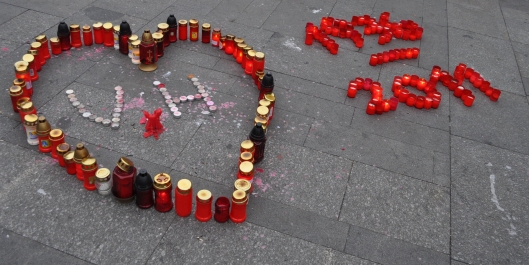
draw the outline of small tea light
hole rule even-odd
[[[195,100],[201,100],[202,97],[201,94],[195,94],[194,97]]]
[[[123,95],[124,93],[124,91],[123,90],[120,90],[116,91],[116,94],[119,95]]]
[[[163,97],[167,100],[171,100],[172,98],[172,96],[171,95],[167,95]]]
[[[164,86],[163,88],[160,88],[159,91],[163,93],[168,91],[167,90]]]
[[[182,103],[187,101],[187,97],[185,96],[181,96],[180,99],[181,104]]]
[[[190,79],[192,80],[191,81],[194,83],[194,82],[198,82],[198,78],[194,77]]]
[[[205,92],[200,94],[202,95],[201,96],[204,98],[209,97],[209,94]]]
[[[122,87],[121,86],[117,86],[114,88],[116,92],[118,91],[122,91]]]
[[[86,109],[82,108],[80,109],[78,109],[78,113],[81,115],[83,115],[86,111]]]
[[[69,101],[73,103],[74,102],[78,101],[77,98],[73,97],[74,98],[70,98]]]
[[[82,114],[83,118],[89,118],[92,114],[90,112],[86,111],[83,113]]]
[[[158,87],[161,83],[160,81],[154,81],[153,83],[154,87]]]
[[[169,106],[167,107],[171,108],[176,107],[176,104],[174,103],[172,103],[167,105]]]
[[[115,118],[120,118],[121,114],[119,113],[112,113],[112,117]]]
[[[103,126],[107,127],[110,126],[111,120],[109,119],[103,119],[102,122]]]
[[[217,107],[215,106],[209,106],[209,110],[212,114],[213,113],[217,111]]]
[[[188,101],[191,102],[195,100],[193,99],[195,99],[193,95],[188,95],[187,98]]]
[[[92,122],[94,122],[97,116],[93,114],[89,116],[89,120]]]
[[[120,113],[122,110],[122,108],[115,108],[114,107],[113,112],[118,113]]]
[[[119,103],[116,103],[115,106],[115,108],[123,108],[123,104]]]
[[[169,95],[169,92],[166,91],[161,93],[163,94],[161,95],[165,96]]]
[[[174,97],[176,98],[173,98],[173,103],[178,104],[180,103],[180,99],[178,97]]]
[[[112,123],[111,125],[111,129],[115,130],[119,129],[120,125],[119,123]]]
[[[76,107],[79,109],[83,109],[86,107],[82,104],[80,104]]]
[[[174,112],[173,111],[173,116],[178,119],[181,118],[182,113],[178,111]]]
[[[96,118],[95,119],[96,124],[97,123],[101,123],[104,119],[102,117],[98,117]]]
[[[66,97],[71,98],[76,98],[75,94],[70,94]]]
[[[115,97],[115,99],[119,99],[117,100],[122,99],[123,99],[123,95],[121,95],[117,94]]]
[[[169,99],[168,99],[164,101],[166,102],[165,103],[168,105],[173,103],[173,100]]]
[[[70,89],[71,90],[66,90],[66,94],[73,94],[74,92],[74,91]]]
[[[177,112],[178,110],[178,108],[174,106],[170,108],[171,112]]]
[[[205,115],[209,115],[210,113],[210,111],[202,111],[201,114]]]
[[[208,101],[206,102],[207,106],[213,106],[214,104],[214,102],[212,101]]]
[[[193,85],[197,87],[201,85],[201,83],[199,82],[193,82]]]
[[[116,103],[121,104],[125,103],[124,102],[124,99],[118,99],[117,98]]]
[[[114,123],[119,123],[120,122],[120,118],[116,117],[114,119],[113,117],[111,121]]]

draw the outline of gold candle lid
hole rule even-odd
[[[67,152],[63,155],[64,159],[67,163],[71,163],[75,162],[74,159],[74,151],[69,151]]]
[[[109,180],[110,172],[110,170],[106,168],[101,168],[96,171],[96,177],[99,182],[104,182],[105,180]]]
[[[102,22],[97,22],[92,25],[94,27],[92,28],[99,29],[103,26]]]
[[[57,140],[61,138],[62,136],[63,138],[63,133],[61,129],[54,129],[50,131],[50,140]]]
[[[112,23],[108,22],[107,22],[103,24],[103,28],[106,30],[108,30],[112,29]]]
[[[134,163],[132,161],[125,157],[121,157],[117,163],[118,168],[126,172],[128,172],[134,167]]]
[[[208,23],[203,23],[202,25],[202,29],[205,30],[210,30],[211,29],[211,25]]]
[[[234,184],[234,190],[239,190],[244,191],[248,196],[248,194],[250,190],[252,185],[251,182],[245,179],[237,179]]]
[[[266,119],[267,115],[268,115],[269,111],[268,107],[264,106],[260,106],[258,107],[256,112],[258,116],[263,117],[261,118]]]
[[[21,110],[25,111],[29,111],[29,110],[33,109],[33,103],[30,101],[26,101],[22,103],[21,104],[20,106]]]
[[[158,29],[164,31],[164,32],[168,31],[169,25],[166,23],[159,23],[158,25]]]
[[[212,199],[212,195],[210,191],[208,190],[203,189],[203,190],[198,191],[197,196],[197,200],[203,203],[207,203],[211,201]]]
[[[33,42],[30,44],[31,48],[32,49],[40,49],[42,45],[40,42]]]
[[[242,149],[246,150],[250,150],[254,148],[254,143],[250,140],[246,140],[242,141],[240,146],[241,146]]]
[[[247,56],[251,59],[253,59],[255,57],[255,53],[257,53],[253,50],[250,50],[247,52]]]
[[[196,19],[190,19],[189,23],[191,27],[192,26],[198,26],[199,21]]]
[[[23,61],[18,61],[14,64],[15,70],[18,73],[22,73],[26,72],[29,65],[27,62]]]
[[[120,29],[120,25],[117,25],[113,26],[114,33],[119,34]]]
[[[34,56],[31,54],[26,54],[22,56],[23,61],[24,61],[28,63],[32,63],[34,60]]]
[[[21,87],[17,85],[13,85],[12,87],[11,85],[9,92],[11,96],[18,96],[22,94],[23,92],[22,88]]]
[[[240,154],[240,160],[243,162],[247,162],[245,161],[252,162],[253,162],[253,157],[251,152],[245,151]]]
[[[40,35],[39,35],[34,39],[38,42],[43,43],[47,41],[47,39],[46,35],[42,34]]]
[[[267,95],[266,93],[264,97],[267,101],[271,102],[275,102],[276,99],[274,94],[272,93],[267,93]]]
[[[37,56],[39,54],[39,50],[28,50],[27,53],[28,54],[35,56]]]
[[[248,44],[242,43],[238,43],[237,46],[237,48],[243,50],[247,45]]]
[[[253,47],[248,45],[244,47],[243,50],[244,54],[245,54],[249,53],[247,52],[253,49]]]
[[[184,25],[187,26],[187,20],[180,20],[178,21],[179,25],[183,25],[182,26]]]
[[[187,179],[182,179],[178,181],[177,186],[178,191],[184,194],[188,194],[192,187],[191,181],[190,181]]]
[[[170,175],[166,173],[160,173],[156,175],[155,174],[153,186],[156,189],[162,190],[165,189],[172,187]]]
[[[24,120],[26,125],[31,126],[35,125],[38,119],[38,116],[34,114],[24,115]]]
[[[214,33],[220,33],[221,31],[221,29],[219,28],[215,28],[213,29]]]
[[[252,173],[254,168],[253,164],[251,162],[245,161],[240,164],[239,167],[240,172],[244,174],[244,175],[248,175]]]
[[[232,197],[233,201],[237,203],[243,203],[247,201],[247,196],[245,191],[239,190],[237,190],[233,192]]]
[[[133,35],[130,36],[128,40],[129,42],[129,43],[133,44],[131,43],[139,39],[138,35],[133,34]]]
[[[227,35],[226,36],[226,40],[234,40],[235,38],[235,36],[230,34],[229,34]]]
[[[164,37],[162,33],[153,33],[152,36],[155,42],[159,42],[163,41],[163,37]]]
[[[57,154],[64,156],[64,154],[66,154],[69,150],[70,152],[70,145],[67,143],[62,143],[58,145],[57,146],[56,148]]]
[[[265,54],[262,52],[256,52],[255,58],[261,60],[263,60],[265,58]]]
[[[83,171],[89,171],[94,169],[97,168],[97,163],[96,158],[91,157],[87,157],[82,160],[82,166],[81,166]]]
[[[152,44],[153,42],[152,34],[151,34],[150,30],[146,29],[145,28],[143,35],[142,33],[142,38],[141,42],[144,44]]]
[[[23,105],[26,103],[30,102],[30,98],[26,97],[21,97],[23,98],[18,99],[16,103],[17,104],[17,108],[21,110],[22,110]],[[31,106],[32,108],[32,103]]]
[[[44,116],[40,116],[39,118],[38,116],[37,131],[37,135],[42,135],[40,136],[48,135],[51,130],[51,126]]]
[[[82,163],[82,160],[87,157],[89,157],[89,155],[88,151],[82,143],[78,143],[76,146],[76,150],[74,152],[74,158],[73,158],[76,163]]]
[[[89,25],[85,25],[82,27],[83,31],[83,32],[87,32],[91,31],[91,27]]]
[[[60,42],[58,38],[59,37],[52,37],[51,39],[50,37],[50,42],[53,43],[59,44]]]
[[[80,25],[76,24],[71,24],[70,26],[70,30],[71,32],[75,32],[80,31]]]
[[[262,106],[269,108],[269,107],[271,104],[270,100],[269,102],[266,98],[264,99],[263,99],[259,101],[259,105]]]
[[[234,42],[237,44],[242,43],[244,43],[244,39],[242,38],[236,37],[238,38],[234,38]]]
[[[255,127],[257,123],[261,123],[262,125],[262,127],[266,134],[267,130],[267,126],[266,125],[268,122],[268,120],[258,116],[254,118],[254,125]]]
[[[139,48],[139,46],[141,43],[141,41],[140,40],[136,40],[131,43],[132,48]]]

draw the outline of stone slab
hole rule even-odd
[[[6,134],[11,132],[13,128],[14,128],[20,124],[20,122],[18,122],[12,119],[10,119],[2,115],[0,115],[0,124],[2,124],[2,126],[0,128],[0,137],[3,137],[5,133]],[[3,110],[7,112],[12,112],[12,110],[8,109]],[[10,104],[9,106],[6,107],[10,107]]]
[[[194,218],[176,218],[167,231],[166,235],[148,260],[148,264],[163,264],[218,263],[229,263],[236,259],[240,262],[247,264],[278,264],[301,263],[305,264],[314,263],[320,264],[324,263],[335,264],[375,264],[368,261],[323,247],[297,238],[285,235],[279,232],[246,222],[238,225],[231,223],[217,223],[213,221],[206,223],[197,222]]]
[[[4,258],[3,262],[7,264],[41,264],[45,263],[50,264],[67,264],[78,265],[93,264],[77,258],[27,238],[19,235],[9,230],[0,227],[0,253]]]
[[[5,0],[4,3],[9,3],[9,4],[29,9],[33,12],[37,11],[59,17],[65,18],[69,17],[81,9],[89,5],[94,2],[94,0],[84,1],[85,0],[61,1],[55,0],[51,1],[47,1],[43,2],[38,0],[18,1],[14,0]],[[38,22],[36,23],[28,23],[27,25],[37,26]]]
[[[209,16],[224,20],[226,21],[233,22],[243,13],[254,0],[222,0],[219,4],[214,7],[208,14]]]
[[[269,17],[273,11],[274,11],[281,2],[280,0],[271,0],[273,1],[265,0],[254,0],[243,10],[245,11],[240,12],[238,17],[236,18],[234,22],[244,25],[251,26],[256,28],[260,28],[263,24]]]
[[[446,1],[428,0],[424,0],[423,5],[423,12],[422,16],[424,25],[429,24],[429,23],[441,26],[447,26],[447,8]]]
[[[159,1],[158,0],[156,4],[152,4],[147,7],[139,8],[144,5],[144,2],[140,0],[121,0],[117,1],[101,0],[96,1],[92,3],[92,7],[93,6],[110,10],[119,10],[119,11],[129,15],[147,20],[151,20],[152,19],[168,7],[174,3],[174,0],[163,0]]]
[[[282,88],[308,95],[324,99],[338,103],[343,103],[346,92],[347,84],[337,87],[325,85],[318,82],[311,81],[293,76],[285,73],[276,72],[270,71],[273,75],[275,85]]]
[[[371,134],[359,130],[346,128],[331,124],[315,122],[312,126],[306,141],[305,146],[331,154],[367,164],[415,178],[440,185],[448,186],[448,180],[440,176],[433,173],[434,163],[434,151],[406,144],[402,142]]]
[[[352,16],[360,16],[366,14],[372,15],[373,6],[375,5],[375,1],[368,1],[354,0],[350,1],[346,0],[337,0],[330,14],[334,18],[344,19],[348,21],[352,21]],[[315,25],[319,26],[320,20],[312,21]],[[325,16],[325,14],[322,14],[321,17]]]
[[[315,215],[311,212],[294,207],[285,205],[274,201],[257,196],[251,198],[251,202],[248,206],[248,222],[261,226],[298,238],[306,240],[313,243],[339,251],[343,251],[346,241],[349,228],[348,224],[331,219],[325,218],[319,215]]]
[[[512,41],[514,42],[511,42],[517,62],[519,71],[522,78],[522,79],[525,78],[529,77],[529,45],[516,42]]]
[[[424,264],[450,264],[450,256],[427,248],[422,247],[400,240],[389,237],[366,229],[351,225],[350,228],[348,240],[345,251],[347,253],[382,264],[401,264],[405,265]]]
[[[509,263],[520,264],[524,263],[529,255],[527,247],[528,236],[525,232],[528,228],[528,207],[526,203],[529,198],[526,191],[529,187],[529,180],[527,176],[527,166],[529,162],[529,156],[524,155],[459,137],[452,137],[452,172],[451,223],[452,239],[451,254],[454,259],[473,264],[494,264]]]
[[[477,1],[465,1],[461,2],[451,1],[447,1],[448,19],[448,26],[484,35],[506,40],[509,38],[505,24],[499,4],[495,1],[482,1],[482,3],[476,3]],[[454,40],[450,37],[450,41],[454,43],[460,43]]]
[[[29,11],[24,12],[10,20],[4,23],[0,29],[0,34],[4,39],[8,35],[10,40],[15,41],[20,44],[33,42],[35,37],[43,32],[47,30],[52,26],[59,22],[62,18],[44,13],[31,10],[27,10]],[[22,32],[25,34],[20,34]]]
[[[421,26],[424,28],[424,32],[420,47],[421,51],[419,57],[419,67],[423,68],[427,70],[431,70],[434,65],[438,65],[443,69],[449,69],[448,53],[448,34],[446,26],[440,26],[436,24],[425,23]],[[426,78],[430,76],[426,76]]]
[[[471,108],[464,106],[460,100],[451,101],[451,134],[467,138],[487,144],[526,154],[529,154],[528,134],[529,122],[529,106],[524,96],[519,96],[508,93],[502,93],[500,99],[496,102],[492,102],[482,92],[477,92],[475,102]]]
[[[509,42],[486,36],[450,27],[448,32],[450,41],[449,46],[449,60],[454,66],[461,62],[466,63],[468,67],[471,67],[481,73],[484,78],[490,82],[492,86],[504,91],[519,94],[524,94],[520,76],[513,50]]]
[[[443,253],[449,254],[450,244],[450,196],[449,189],[440,186],[404,176],[378,168],[359,163],[355,163],[352,170],[347,187],[347,191],[344,199],[339,220],[354,225],[380,233],[392,238],[398,239]]]
[[[2,24],[16,17],[27,10],[28,9],[22,8],[17,6],[4,3],[0,3],[0,24]]]
[[[521,10],[509,8],[502,8],[503,17],[507,28],[510,40],[513,41],[520,42],[525,44],[529,44],[529,35],[526,29],[529,23],[527,21],[527,13]]]

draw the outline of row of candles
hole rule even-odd
[[[420,53],[420,49],[415,47],[411,48],[393,49],[391,50],[382,52],[382,53],[373,54],[370,56],[369,65],[374,66],[379,65],[385,63],[392,62],[396,60],[413,59],[417,59]]]
[[[30,99],[31,95],[26,88],[26,83],[32,83],[24,76],[15,80],[16,86],[11,87],[10,91],[14,111],[19,113],[24,124],[27,140],[30,145],[38,145],[39,151],[45,153],[51,153],[52,157],[58,161],[61,166],[65,167],[68,174],[75,175],[82,181],[86,190],[96,190],[103,195],[113,194],[119,201],[128,202],[136,199],[136,204],[141,208],[149,208],[154,206],[157,211],[164,212],[171,210],[173,206],[171,177],[166,173],[161,173],[152,178],[143,168],[136,177],[136,169],[132,161],[124,157],[120,158],[111,176],[109,168],[98,168],[97,160],[90,155],[82,143],[77,144],[74,152],[64,140],[64,134],[60,128],[53,129],[44,116],[37,116],[37,112]],[[246,65],[252,61],[244,63],[246,74],[255,73],[257,86],[260,91],[258,99],[259,104],[254,121],[254,126],[247,140],[241,143],[239,162],[239,169],[234,186],[235,190],[232,195],[232,206],[229,212],[230,203],[227,197],[219,197],[215,204],[215,221],[224,222],[229,219],[236,223],[244,222],[246,215],[246,207],[253,177],[253,164],[261,161],[264,157],[264,151],[266,140],[266,129],[273,117],[275,101],[273,76],[270,72],[265,75],[253,71],[248,73]],[[191,181],[182,178],[177,184],[174,203],[176,213],[180,216],[189,216],[192,208],[192,194]],[[211,208],[213,198],[209,190],[200,190],[196,196],[196,205],[195,218],[204,222],[210,220],[212,215]],[[65,46],[61,42],[61,51],[70,49],[64,37]],[[46,48],[42,53],[48,52],[46,36],[36,38],[45,40]],[[70,45],[78,45],[75,35]],[[64,30],[64,23],[60,23],[58,31]],[[233,54],[241,50],[242,45],[238,45]],[[159,84],[158,88],[164,88],[164,84]],[[224,48],[229,48],[230,44],[225,44]],[[219,47],[223,43],[219,40]],[[264,71],[264,59],[262,65]],[[21,93],[16,95],[12,92]]]

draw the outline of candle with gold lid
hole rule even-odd
[[[203,23],[202,26],[202,43],[210,43],[211,37],[211,25],[208,23]]]
[[[10,87],[9,92],[11,100],[13,111],[18,113],[17,102],[23,95],[23,91],[21,87],[17,85],[14,85]]]
[[[230,215],[230,220],[235,223],[241,223],[245,221],[246,217],[246,205],[247,207],[248,198],[245,192],[241,190],[237,190],[233,192],[232,197],[232,205]]]
[[[160,212],[166,212],[170,211],[173,207],[172,194],[172,187],[171,178],[169,174],[165,173],[160,173],[155,176],[154,179],[155,204],[155,209]]]
[[[266,55],[262,52],[256,52],[253,63],[253,71],[255,72],[259,71],[264,72],[265,56]],[[256,75],[252,75],[254,81],[257,80],[257,76]]]
[[[38,119],[38,116],[34,114],[29,114],[24,117],[24,127],[26,132],[27,140],[28,144],[33,145],[37,145],[39,144],[39,140],[37,134],[37,129],[36,127]]]
[[[245,70],[247,58],[248,51],[252,50],[253,48],[252,46],[246,45],[243,49],[242,59],[241,64],[242,69]]]
[[[25,97],[21,97],[17,102],[17,107],[19,107],[19,114],[21,122],[24,122],[25,120],[25,116],[31,114],[37,114],[36,108],[33,105],[29,98]]]
[[[256,111],[257,118],[258,117],[259,117],[263,119],[267,120],[269,111],[268,107],[264,106],[259,106]]]
[[[55,149],[58,156],[58,158],[57,159],[61,167],[65,167],[66,165],[64,158],[64,155],[68,152],[70,151],[70,145],[67,143],[62,143],[58,145],[57,145],[56,149]]]
[[[229,34],[225,36],[227,37],[226,38],[224,43],[222,49],[224,49],[226,54],[231,55],[233,55],[235,48],[235,41],[234,43],[235,36],[230,34]]]
[[[93,43],[93,39],[92,30],[90,26],[89,25],[85,25],[82,27],[83,37],[83,41],[85,46],[91,46]]]
[[[156,54],[156,46],[151,33],[149,29],[144,30],[144,31],[140,45],[140,62],[139,69],[143,71],[149,72],[153,71],[157,69],[156,60],[157,55]]]
[[[245,68],[245,73],[248,75],[252,75],[252,73],[254,73],[253,67],[253,63],[255,56],[256,52],[253,50],[249,50],[247,53],[246,57]]]
[[[247,44],[243,43],[239,43],[238,45],[237,43],[236,56],[236,62],[240,64],[242,64],[243,56],[244,55],[243,52],[244,48],[247,47]]]
[[[133,54],[132,42],[137,41],[138,39],[138,35],[132,34],[128,39],[128,54],[129,58],[133,59],[132,58]]]
[[[83,179],[83,185],[85,189],[91,191],[96,190],[95,181],[96,173],[98,169],[97,159],[92,157],[88,157],[83,159],[82,163]]]
[[[64,143],[64,134],[62,130],[60,129],[54,129],[50,131],[49,135],[52,148],[52,152],[51,155],[54,159],[58,160],[59,156],[57,152],[57,146],[62,143]]]
[[[62,50],[60,42],[58,38],[56,37],[52,37],[54,38],[50,38],[50,44],[52,52],[52,54],[57,55],[62,53]]]
[[[266,93],[264,97],[264,99],[265,99],[270,102],[269,109],[268,120],[269,122],[273,119],[274,113],[275,102],[276,100],[274,93]]]
[[[75,155],[74,151],[69,151],[65,153],[63,157],[66,165],[66,170],[68,174],[72,175],[76,175],[77,171],[77,165],[74,160],[74,155]]]
[[[103,42],[104,46],[109,47],[113,47],[114,45],[114,40],[113,27],[112,23],[108,22],[107,22],[102,25],[103,29]],[[96,39],[96,44],[97,42],[97,37]]]
[[[186,217],[191,214],[192,206],[192,198],[193,193],[191,181],[187,179],[182,179],[178,181],[177,186],[175,190],[175,210],[178,216],[182,217]]]
[[[239,190],[244,191],[248,197],[249,199],[249,196],[253,190],[253,187],[251,182],[245,179],[237,179],[234,183],[234,191]]]
[[[135,197],[134,185],[134,181],[136,174],[137,170],[133,162],[129,159],[125,157],[121,157],[118,161],[116,166],[112,174],[113,185],[112,186],[112,193],[119,202],[126,203],[133,201]]]
[[[36,41],[41,43],[41,48],[39,51],[39,53],[43,56],[45,60],[47,60],[52,57],[51,56],[49,50],[49,42],[46,36],[47,35],[42,34],[40,35],[38,35],[35,39]]]
[[[198,221],[202,222],[206,222],[210,220],[211,219],[213,214],[211,209],[213,197],[210,191],[206,189],[198,191],[198,192],[196,196],[196,206],[195,217]]]
[[[71,24],[70,26],[70,30],[71,46],[77,48],[81,47],[82,45],[81,36],[80,25],[76,24]]]
[[[251,181],[253,181],[252,180],[254,176],[254,167],[252,163],[248,161],[244,161],[246,162],[242,162],[239,166],[238,174],[237,175],[237,179],[245,179]]]
[[[103,23],[99,22],[97,22],[92,25],[93,29],[94,39],[94,42],[97,44],[103,44],[104,42]]]
[[[106,168],[99,168],[96,172],[96,174],[95,185],[97,189],[99,194],[104,195],[109,195],[111,192],[111,188],[112,184],[111,179],[110,170]]]
[[[163,37],[163,43],[164,47],[165,47],[169,46],[170,42],[169,24],[165,23],[159,23],[158,26],[158,30],[161,31],[162,31]]]
[[[32,53],[28,52],[26,53],[31,54],[35,56],[35,61],[37,64],[36,68],[37,68],[38,71],[41,71],[43,65],[45,65],[46,61],[44,57],[42,56],[41,56],[40,52],[42,45],[40,42],[34,42],[30,44],[30,50],[34,50],[36,52]]]
[[[237,59],[238,55],[237,51],[239,43],[240,44],[241,44],[245,43],[243,38],[237,37],[235,37],[234,40],[234,48],[233,52],[234,51],[232,55],[233,55],[234,59]]]
[[[252,141],[250,140],[245,140],[241,142],[240,147],[240,153],[246,152],[250,152],[252,155],[253,156],[255,151],[255,147]]]
[[[239,159],[239,163],[238,163],[239,165],[244,162],[249,162],[253,164],[254,160],[253,159],[252,153],[250,152],[242,152],[240,155]]]
[[[254,127],[255,125],[256,127],[257,123],[261,123],[265,134],[267,133],[267,126],[266,124],[268,123],[268,119],[264,119],[258,116],[257,115],[254,119]]]
[[[191,19],[189,22],[190,42],[191,41],[198,41],[199,35],[199,29],[198,31],[199,21],[196,19]]]
[[[37,63],[36,64],[35,57],[31,54],[24,54],[22,58],[23,61],[28,63],[28,69],[31,81],[37,81],[39,78],[38,72],[36,67]]]
[[[178,38],[181,40],[187,40],[187,36],[188,26],[187,28],[188,23],[187,20],[179,20],[178,23]]]
[[[89,153],[87,149],[85,147],[83,143],[78,143],[74,152],[73,162],[74,161],[75,162],[76,172],[76,176],[78,180],[84,181],[84,177],[82,169],[82,162],[85,158],[89,157]]]
[[[152,36],[155,43],[156,49],[156,55],[155,62],[161,57],[164,55],[164,35],[161,33],[153,33]]]
[[[112,30],[113,34],[113,45],[114,49],[119,50],[119,41],[120,25],[115,25]]]

